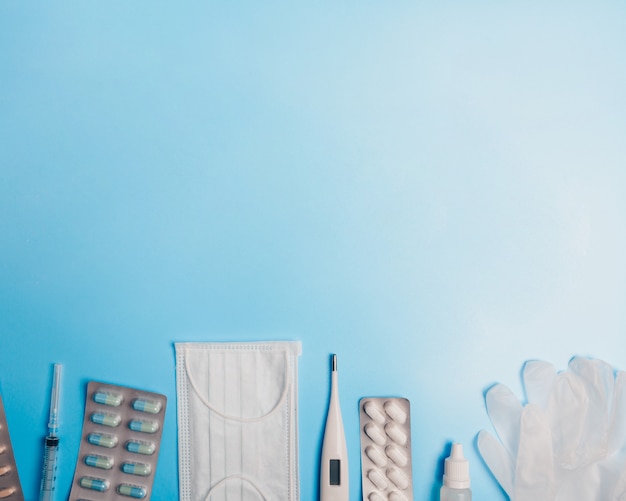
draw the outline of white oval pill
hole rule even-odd
[[[363,408],[365,413],[374,421],[380,425],[384,424],[385,420],[385,416],[379,409],[378,405],[374,402],[370,400],[365,403]]]
[[[394,463],[400,467],[405,467],[408,462],[408,456],[403,450],[398,447],[394,445],[390,445],[385,448],[386,454]]]
[[[408,477],[397,468],[389,468],[387,471],[387,476],[398,488],[402,490],[406,490],[409,484]]]
[[[385,490],[389,486],[384,476],[378,471],[374,469],[368,470],[367,476],[372,483],[380,490]]]
[[[386,441],[385,437],[379,428],[374,423],[370,422],[365,425],[364,430],[367,436],[378,445],[384,445]]]
[[[0,489],[0,499],[2,499],[6,498],[10,496],[14,493],[16,489],[13,487],[7,487],[9,488],[4,488]]]
[[[388,499],[390,501],[407,501],[406,497],[400,493],[396,491],[393,491],[389,494]]]
[[[407,419],[407,415],[403,409],[395,401],[391,400],[392,401],[387,401],[384,405],[384,409],[388,416],[396,422],[401,424],[405,423]]]
[[[377,466],[382,468],[386,466],[387,462],[386,458],[375,446],[370,445],[365,448],[365,453],[370,460]]]
[[[405,445],[408,438],[406,433],[398,426],[394,423],[388,423],[385,427],[385,431],[388,436],[396,443],[401,445]]]
[[[374,491],[375,492],[371,492],[368,497],[368,501],[385,501],[384,499],[378,492]]]

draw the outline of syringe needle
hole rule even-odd
[[[58,413],[60,390],[61,373],[62,365],[60,364],[55,364],[54,367],[53,380],[50,403],[50,410],[48,426],[50,434],[54,436],[58,431]]]

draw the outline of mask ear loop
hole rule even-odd
[[[214,492],[223,486],[227,482],[234,479],[239,479],[248,483],[258,494],[263,501],[267,501],[267,498],[263,494],[260,489],[253,480],[243,475],[233,475],[226,477],[221,480],[208,490],[209,491],[205,497],[203,501],[208,501]]]
[[[185,370],[190,384],[194,392],[205,406],[218,415],[225,419],[245,423],[251,423],[260,421],[271,415],[279,409],[280,409],[286,397],[291,368],[289,363],[287,351],[283,351],[286,371],[284,382],[281,394],[275,406],[265,414],[257,417],[251,417],[249,418],[225,414],[212,405],[198,389],[188,367],[187,358],[186,356],[184,359]]]

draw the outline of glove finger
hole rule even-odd
[[[606,455],[607,439],[610,418],[612,411],[614,387],[614,375],[612,366],[600,360],[575,357],[570,361],[569,368],[574,375],[578,376],[584,387],[588,401],[586,411],[584,415],[584,426],[582,439],[579,445],[578,456],[585,462],[592,462]]]
[[[513,394],[509,388],[502,384],[496,384],[487,391],[486,398],[487,412],[491,420],[495,430],[503,445],[511,457],[515,458],[517,454],[519,439],[519,429],[522,410],[522,405],[517,397]]]
[[[545,415],[537,405],[529,404],[524,407],[521,418],[520,429],[520,441],[516,464],[514,497],[515,501],[549,501],[555,498],[556,488],[552,449],[552,436]]]
[[[557,372],[554,366],[548,362],[540,361],[529,361],[524,364],[522,376],[526,395],[528,402],[538,405],[543,409],[546,409],[549,399],[551,393],[557,377]]]
[[[574,357],[569,364],[569,370],[578,376],[584,384],[590,399],[594,404],[593,408],[608,413],[612,401],[614,382],[614,372],[612,366],[601,360],[593,359],[589,359],[582,357]]]
[[[553,436],[554,455],[559,463],[566,468],[573,468],[580,464],[578,453],[579,444],[584,440],[585,422],[585,414],[588,403],[588,398],[584,387],[579,378],[571,373],[566,371],[558,374],[548,406],[547,413]]]
[[[610,456],[617,453],[626,454],[626,372],[621,371],[616,374],[614,390],[614,402],[611,420],[609,427],[607,446],[608,446],[607,454]]]
[[[494,435],[484,430],[479,432],[477,443],[480,454],[494,476],[502,488],[511,499],[512,499],[514,478],[514,468],[513,459],[507,451]]]

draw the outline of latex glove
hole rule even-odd
[[[523,406],[509,389],[502,385],[496,385],[488,391],[486,396],[487,410],[499,439],[484,430],[479,433],[478,446],[483,458],[510,499],[517,501],[584,500],[603,501],[626,500],[626,448],[626,375],[620,372],[615,375],[611,366],[601,361],[577,357],[571,360],[567,371],[558,374],[552,365],[537,361],[527,362],[522,372],[528,403]]]
[[[522,405],[517,398],[505,385],[497,384],[487,392],[486,399],[488,413],[498,437],[484,430],[478,434],[478,446],[480,453],[501,486],[512,501],[546,501],[555,499],[556,488],[553,467],[552,440],[546,416],[540,408],[533,404]]]

